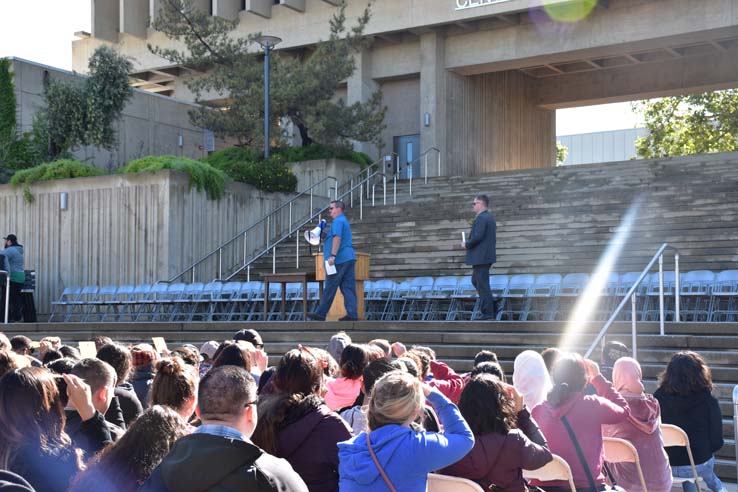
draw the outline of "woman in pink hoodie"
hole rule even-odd
[[[613,385],[628,403],[630,410],[630,417],[619,424],[602,426],[604,436],[621,438],[631,442],[637,449],[643,473],[646,481],[647,491],[643,490],[635,465],[631,463],[615,463],[609,465],[618,485],[630,492],[670,492],[672,483],[672,477],[667,455],[664,449],[660,428],[661,414],[659,403],[652,395],[644,393],[641,367],[637,361],[629,357],[623,357],[616,361],[613,368]]]
[[[325,398],[325,402],[329,409],[336,411],[348,407],[354,406],[355,401],[361,392],[362,376],[365,366],[368,365],[370,359],[368,350],[364,346],[356,344],[351,344],[346,346],[341,354],[340,363],[341,377],[337,378],[326,383],[327,391]]]
[[[575,354],[562,355],[552,370],[553,387],[546,400],[532,410],[532,415],[538,424],[548,443],[549,449],[552,453],[560,456],[570,465],[576,488],[590,491],[593,483],[595,490],[604,490],[605,478],[603,471],[604,454],[601,425],[606,424],[617,424],[627,419],[629,415],[628,404],[605,378],[600,373],[597,364],[592,361],[583,359]],[[533,480],[530,484],[541,487],[545,490],[564,490],[568,485],[565,481],[541,482]],[[585,395],[583,391],[588,381],[594,386],[598,395]],[[567,424],[573,433],[581,451],[582,459],[567,428]]]

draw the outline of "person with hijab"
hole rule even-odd
[[[549,372],[542,356],[537,352],[531,350],[527,350],[520,353],[515,359],[513,373],[513,385],[523,397],[524,402],[526,407],[531,410],[536,406],[546,400],[548,392],[552,389],[552,385]]]
[[[641,367],[637,361],[629,357],[622,357],[616,361],[613,367],[613,386],[628,403],[630,414],[628,419],[616,424],[603,426],[603,436],[625,439],[632,443],[637,449],[648,492],[670,492],[672,483],[672,477],[668,459],[664,448],[660,429],[661,415],[659,402],[651,395],[644,392]],[[629,492],[644,492],[634,463],[611,463],[610,469],[614,476],[617,484]]]

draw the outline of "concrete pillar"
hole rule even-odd
[[[129,34],[141,38],[145,39],[147,35],[148,22],[150,10],[149,0],[120,0],[120,32]]]
[[[240,7],[241,3],[240,0],[213,0],[213,15],[230,20],[238,19],[238,12],[240,11]]]
[[[446,148],[446,72],[444,64],[445,60],[445,38],[442,34],[434,32],[421,34],[420,41],[420,58],[421,62],[420,83],[420,152],[425,152],[433,147],[440,149],[441,161],[441,175],[448,175],[448,168],[444,165]],[[429,152],[428,176],[438,176],[438,152]]]
[[[364,102],[370,99],[371,96],[379,87],[378,83],[371,78],[371,52],[367,49],[355,55],[356,68],[352,75],[347,81],[347,104],[350,105],[359,102]],[[354,148],[358,151],[364,152],[373,157],[378,157],[376,147],[370,143],[354,142]],[[392,150],[382,149],[386,153]]]
[[[92,21],[91,35],[95,38],[114,42],[118,42],[119,19],[120,9],[119,4],[119,0],[93,0],[91,9]]]

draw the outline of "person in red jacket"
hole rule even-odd
[[[436,388],[445,396],[450,399],[453,403],[458,404],[464,385],[464,378],[444,363],[436,360],[435,353],[432,349],[422,346],[415,346],[408,352],[403,344],[399,342],[395,342],[392,347],[393,351],[397,357],[401,357],[406,354],[413,355],[420,360],[419,370],[421,371],[420,377],[421,381],[427,382],[431,387]]]
[[[625,421],[630,414],[627,402],[601,374],[596,363],[590,360],[586,360],[575,354],[567,354],[560,357],[553,368],[552,377],[554,386],[545,401],[534,408],[532,414],[546,438],[551,452],[560,456],[570,465],[576,487],[586,489],[593,487],[598,490],[604,490],[605,478],[603,471],[604,455],[602,433],[602,424],[615,424]],[[550,486],[554,491],[569,485],[564,481],[541,482],[533,480],[531,484],[545,489]],[[597,390],[597,395],[585,395],[584,390],[588,382]],[[567,422],[574,436],[574,440],[566,427]],[[581,459],[577,447],[577,443],[581,451]]]
[[[504,384],[494,375],[481,373],[473,377],[467,384],[461,395],[459,406],[462,415],[468,423],[474,435],[475,441],[473,449],[461,460],[441,471],[445,474],[465,478],[475,481],[486,490],[493,490],[501,492],[528,492],[527,484],[522,476],[522,469],[538,469],[552,460],[551,452],[547,449],[545,440],[524,405],[523,398],[514,387]]]

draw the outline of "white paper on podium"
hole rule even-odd
[[[335,265],[330,265],[328,261],[325,261],[325,267],[326,275],[333,275],[337,273],[337,269],[336,269]]]

